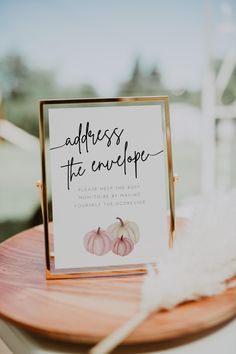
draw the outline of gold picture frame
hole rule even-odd
[[[102,269],[71,269],[59,270],[55,269],[53,245],[53,233],[50,232],[47,182],[46,149],[45,110],[53,106],[64,106],[86,105],[90,106],[97,105],[110,105],[128,105],[151,104],[161,104],[164,118],[165,142],[167,154],[167,159],[166,163],[167,167],[168,183],[168,195],[170,213],[169,220],[169,247],[173,248],[175,225],[175,203],[174,186],[175,178],[173,174],[172,148],[171,143],[170,115],[169,110],[169,101],[168,96],[141,96],[138,97],[97,98],[85,99],[40,100],[39,104],[39,122],[40,144],[41,164],[42,180],[36,185],[40,188],[41,205],[44,228],[46,279],[57,279],[64,278],[87,277],[110,276],[144,273],[146,272],[146,265],[142,264],[129,266],[109,267],[102,267]]]

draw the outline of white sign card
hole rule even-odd
[[[158,262],[167,251],[168,247],[169,230],[167,215],[167,181],[166,164],[167,154],[166,149],[162,107],[159,102],[148,104],[143,101],[129,105],[125,104],[69,105],[52,105],[47,108],[47,116],[49,128],[49,153],[52,196],[54,252],[55,260],[55,269],[94,269],[98,271],[104,267],[113,269],[125,266],[140,265],[149,263]]]

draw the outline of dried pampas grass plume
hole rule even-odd
[[[202,297],[212,296],[223,292],[227,287],[236,285],[235,282],[225,282],[236,275],[236,190],[228,194],[218,194],[201,202],[196,209],[183,232],[176,236],[174,247],[161,262],[157,264],[158,273],[155,272],[154,268],[150,267],[143,283],[140,307],[140,311],[123,326],[92,349],[89,354],[103,354],[108,353],[120,343],[144,320],[152,313],[162,309],[170,309],[185,301],[196,300]]]
[[[142,291],[143,305],[148,306],[150,310],[165,309],[169,309],[184,301],[197,299],[204,296],[211,296],[219,293],[225,290],[228,285],[225,281],[236,275],[236,191],[226,195],[218,195],[199,204],[192,217],[182,234],[177,235],[173,251],[168,253],[167,257],[158,264],[158,276],[151,271],[145,280]]]

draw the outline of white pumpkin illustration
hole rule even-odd
[[[134,222],[126,220],[123,221],[120,217],[117,217],[118,222],[116,222],[113,224],[109,226],[107,230],[113,239],[117,238],[121,238],[121,236],[128,238],[134,242],[132,243],[136,243],[139,241],[140,237],[140,233],[138,225]]]

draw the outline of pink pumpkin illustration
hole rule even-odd
[[[112,252],[117,255],[121,256],[125,256],[131,253],[134,248],[134,242],[130,239],[122,235],[121,237],[116,238],[113,242]]]
[[[97,230],[93,230],[87,233],[84,237],[84,246],[87,251],[95,255],[101,256],[107,253],[111,250],[112,246],[112,241],[110,236],[105,230],[101,230],[100,226]]]

